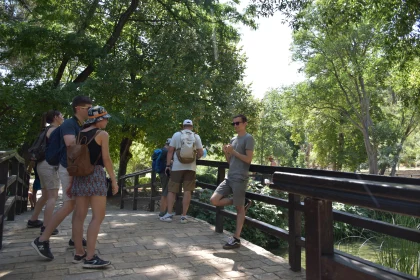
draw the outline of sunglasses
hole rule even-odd
[[[244,123],[242,122],[232,122],[231,125],[234,126],[239,126],[240,123]]]
[[[84,109],[89,109],[93,107],[89,106],[78,106],[79,108]]]

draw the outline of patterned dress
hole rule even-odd
[[[95,165],[94,172],[87,176],[76,176],[73,178],[72,193],[73,196],[107,196],[107,184],[106,175],[103,164],[101,153],[101,146],[97,144],[95,140],[92,140],[88,145],[90,153],[90,157],[92,165]],[[86,136],[88,140],[93,137],[98,129],[94,129],[86,132],[81,132],[81,136]]]

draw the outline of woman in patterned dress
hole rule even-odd
[[[85,128],[80,133],[80,137],[86,137],[87,141],[94,138],[88,145],[92,165],[95,165],[94,172],[87,176],[74,176],[70,194],[75,197],[76,203],[72,228],[75,247],[75,254],[73,263],[78,263],[84,261],[83,268],[100,268],[111,264],[111,262],[100,259],[95,253],[96,243],[101,224],[105,216],[107,189],[106,173],[104,172],[104,166],[109,175],[112,183],[112,193],[115,195],[118,191],[118,187],[109,152],[109,137],[108,133],[100,129],[106,128],[110,116],[102,106],[96,106],[89,109],[88,114],[88,119],[85,124]],[[90,204],[92,211],[92,219],[89,224],[87,232],[87,251],[84,250],[82,245],[83,231],[83,225]]]

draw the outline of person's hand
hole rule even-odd
[[[170,171],[171,171],[170,167],[166,167],[165,169],[165,173],[167,177],[170,177]]]
[[[71,182],[68,187],[66,193],[66,195],[70,198],[72,198],[72,182]]]
[[[223,145],[223,152],[226,154],[228,154],[227,148],[228,144],[224,144],[226,145]]]
[[[112,181],[112,194],[114,195],[118,193],[119,187],[116,181]]]
[[[233,150],[233,146],[229,144],[228,145],[227,143],[226,148],[227,153],[232,154],[234,149]]]

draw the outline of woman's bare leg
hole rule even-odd
[[[92,219],[88,227],[87,236],[87,255],[86,259],[90,260],[94,256],[95,252],[97,238],[100,228],[102,222],[105,216],[106,204],[106,196],[91,196],[90,200],[92,211]]]
[[[75,254],[78,255],[84,255],[84,249],[82,244],[83,236],[83,226],[88,210],[90,197],[79,196],[74,200],[76,201],[75,208],[73,213],[72,226],[72,236],[75,246]]]

